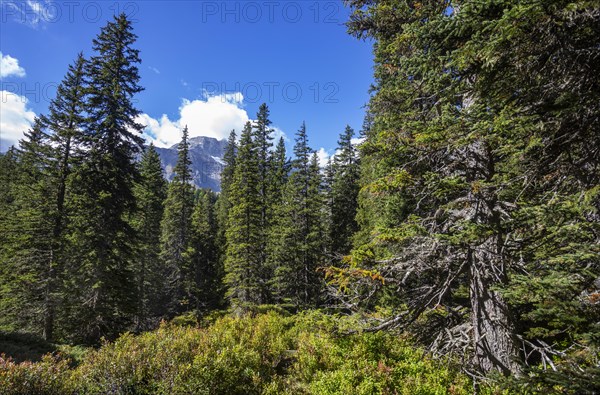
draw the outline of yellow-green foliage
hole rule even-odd
[[[35,395],[51,395],[71,393],[69,386],[71,382],[69,379],[70,373],[68,361],[59,359],[48,355],[44,356],[40,362],[33,363],[29,362],[15,363],[1,355],[0,358],[0,393],[3,395],[22,395],[26,394]]]
[[[98,350],[86,353],[80,365],[70,369],[68,362],[55,357],[45,357],[41,362],[17,364],[3,360],[0,364],[0,387],[12,394],[223,394],[430,394],[470,394],[472,390],[469,380],[446,362],[434,361],[399,337],[387,333],[341,335],[336,331],[345,324],[337,319],[314,312],[287,317],[272,312],[251,317],[236,318],[229,316],[216,319],[213,324],[205,328],[165,324],[155,331],[139,335],[125,334],[113,343],[107,343]]]

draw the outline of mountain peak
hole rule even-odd
[[[226,143],[226,139],[218,139],[213,137],[203,136],[193,136],[195,137],[190,137],[188,140],[190,147],[201,145],[203,146],[210,145],[218,145],[224,142]],[[175,143],[177,144],[172,145],[169,149],[177,149],[179,143]]]
[[[220,177],[223,166],[222,160],[227,143],[226,139],[220,140],[212,137],[202,136],[189,137],[189,150],[190,158],[192,163],[191,170],[194,185],[199,188],[209,188],[216,192],[220,191]],[[156,148],[159,154],[166,179],[170,181],[174,175],[173,170],[176,166],[178,155],[177,151],[179,143],[167,148]]]

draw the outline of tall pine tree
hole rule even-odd
[[[354,130],[347,125],[345,131],[339,136],[337,153],[332,164],[332,175],[330,197],[330,222],[328,239],[331,243],[331,253],[335,256],[348,255],[352,246],[352,238],[358,229],[358,225],[355,218],[357,213],[360,169],[357,150],[352,141]]]
[[[376,86],[369,110],[374,117],[363,148],[360,215],[362,247],[354,253],[355,262],[384,276],[398,298],[393,306],[407,310],[378,327],[408,325],[437,352],[469,352],[473,366],[484,372],[519,373],[519,357],[530,356],[546,361],[563,354],[549,344],[561,344],[589,352],[589,336],[598,315],[582,295],[594,290],[593,281],[598,277],[597,216],[590,214],[598,209],[598,126],[584,114],[598,113],[598,45],[598,16],[587,2],[531,1],[521,3],[486,1],[465,1],[455,8],[444,2],[399,3],[394,0],[373,2],[359,0],[348,2],[356,8],[349,25],[354,35],[376,39]],[[588,340],[578,344],[575,338]]]
[[[147,329],[156,323],[156,318],[160,316],[164,307],[160,298],[164,279],[161,275],[163,271],[162,262],[160,258],[160,249],[161,223],[164,211],[164,207],[167,191],[167,183],[163,175],[160,158],[152,143],[144,152],[139,163],[140,177],[134,188],[137,206],[137,210],[132,219],[132,225],[138,233],[138,242],[134,264],[137,288],[137,307],[136,326],[137,330]]]
[[[189,254],[194,272],[194,294],[193,307],[199,312],[218,308],[222,306],[223,296],[223,288],[222,284],[223,272],[219,259],[217,241],[217,231],[215,211],[216,194],[209,190],[199,190],[191,220],[191,237]]]
[[[47,178],[50,163],[51,149],[41,121],[37,117],[32,127],[19,143],[19,149],[16,156],[17,160],[16,173],[12,174],[14,181],[11,186],[11,213],[3,218],[2,273],[0,291],[0,308],[3,314],[0,323],[8,330],[27,330],[41,335],[43,331],[43,320],[45,308],[45,295],[50,267],[53,261],[53,247],[52,230],[54,209],[53,202],[47,197],[52,195],[52,185]]]
[[[227,296],[234,311],[240,313],[246,310],[252,305],[265,303],[264,292],[266,285],[262,276],[264,272],[264,254],[262,243],[264,232],[263,225],[262,197],[260,191],[260,177],[257,152],[257,147],[252,137],[252,125],[248,121],[242,132],[237,155],[234,176],[229,193],[232,206],[229,212],[228,226],[226,231],[227,245],[225,261],[225,282],[228,288]]]
[[[268,183],[269,191],[268,189],[269,201],[269,213],[268,218],[273,219],[274,214],[272,209],[275,205],[279,204],[281,199],[283,190],[289,175],[291,165],[286,153],[285,142],[284,138],[281,136],[274,150],[271,154],[270,169],[268,176]]]
[[[232,205],[230,197],[230,190],[235,171],[237,151],[236,135],[235,130],[232,130],[228,138],[226,147],[223,158],[224,164],[221,173],[221,181],[220,185],[221,189],[216,202],[216,220],[218,229],[216,242],[219,250],[219,258],[221,266],[224,266],[227,240],[226,236],[226,232],[228,221],[229,211]]]
[[[255,149],[258,182],[257,186],[259,195],[258,207],[260,211],[259,244],[260,252],[258,266],[260,268],[261,288],[261,299],[264,303],[270,301],[270,288],[266,285],[271,275],[268,265],[266,264],[267,258],[266,248],[267,244],[269,228],[271,225],[271,204],[272,206],[271,186],[273,167],[273,157],[271,151],[273,144],[273,129],[269,128],[272,123],[269,117],[270,113],[267,105],[264,103],[260,105],[253,127],[253,133],[252,133]]]
[[[71,207],[74,217],[71,223],[71,268],[74,274],[69,277],[75,291],[70,300],[74,302],[71,307],[70,318],[75,336],[84,342],[95,343],[103,336],[111,338],[130,327],[136,311],[134,277],[131,265],[134,244],[137,240],[135,232],[127,221],[128,216],[136,209],[133,191],[134,180],[139,176],[135,160],[141,149],[142,141],[140,134],[142,126],[134,121],[139,113],[133,104],[133,97],[143,89],[139,85],[139,51],[133,48],[137,36],[132,32],[132,22],[122,13],[108,23],[93,42],[94,54],[86,66],[86,78],[88,83],[86,109],[87,114],[84,143],[85,159],[72,178],[73,197]]]
[[[165,266],[165,302],[167,314],[171,316],[181,313],[189,309],[192,295],[192,281],[194,274],[188,252],[191,234],[191,219],[194,202],[194,188],[191,182],[191,162],[189,151],[188,131],[187,126],[183,130],[182,140],[178,145],[178,160],[174,170],[175,175],[169,186],[161,228],[161,257]]]
[[[46,287],[44,293],[45,302],[43,336],[47,341],[53,338],[56,304],[60,302],[60,292],[57,288],[60,282],[60,275],[68,275],[64,270],[64,262],[66,258],[64,251],[66,245],[65,232],[68,220],[68,213],[66,209],[68,180],[74,165],[78,162],[77,153],[78,148],[82,140],[82,128],[84,124],[84,106],[85,92],[84,69],[86,61],[80,52],[74,64],[70,65],[66,76],[57,89],[56,97],[50,104],[48,117],[42,117],[42,121],[50,133],[49,142],[53,148],[52,172],[51,176],[54,180],[56,189],[50,198],[54,200],[52,261],[48,268]]]
[[[83,119],[84,88],[83,73],[85,61],[80,53],[74,64],[69,67],[66,76],[58,87],[56,96],[49,105],[49,115],[38,118],[33,128],[20,143],[20,159],[22,172],[15,172],[13,176],[18,174],[17,182],[11,182],[16,188],[12,192],[17,199],[18,207],[14,206],[17,222],[13,222],[13,226],[21,225],[22,229],[13,228],[9,233],[17,232],[21,236],[14,240],[12,258],[7,258],[7,263],[19,266],[19,260],[26,266],[30,284],[26,286],[31,290],[36,290],[43,299],[36,314],[41,320],[30,321],[26,326],[41,334],[45,340],[53,340],[57,310],[65,292],[60,286],[64,270],[65,229],[68,219],[66,207],[67,189],[67,181],[74,162],[74,152],[81,139]],[[37,303],[22,294],[22,301],[32,307]],[[34,248],[29,244],[36,240]],[[2,242],[3,247],[11,244]],[[20,291],[14,289],[15,295]]]
[[[270,232],[269,253],[269,265],[273,268],[274,276],[272,284],[277,303],[290,304],[297,308],[317,306],[320,300],[321,283],[316,269],[323,264],[324,252],[324,203],[321,189],[322,179],[316,154],[311,155],[312,151],[308,145],[305,123],[297,133],[291,172],[281,200],[275,210],[275,221]]]

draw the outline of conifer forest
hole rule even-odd
[[[219,192],[194,186],[189,129],[182,127],[172,179],[167,181],[156,146],[144,142],[135,97],[146,88],[140,85],[141,54],[134,24],[125,13],[109,18],[93,39],[91,53],[75,52],[45,113],[37,115],[22,139],[0,155],[0,394],[600,394],[600,3],[595,0],[344,0],[351,16],[339,28],[373,46],[372,85],[362,127],[328,131],[338,136],[336,153],[324,165],[311,144],[310,124],[298,123],[290,151],[272,127],[277,116],[265,102],[241,130],[231,130],[222,161]]]

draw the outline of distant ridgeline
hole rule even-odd
[[[227,140],[219,140],[215,138],[202,136],[189,138],[192,176],[194,185],[199,188],[208,188],[216,192],[220,191],[220,177],[223,166],[222,158],[227,144]],[[173,170],[177,162],[177,151],[178,143],[169,148],[163,148],[155,147],[160,156],[162,166],[167,180],[171,181],[174,175]]]

